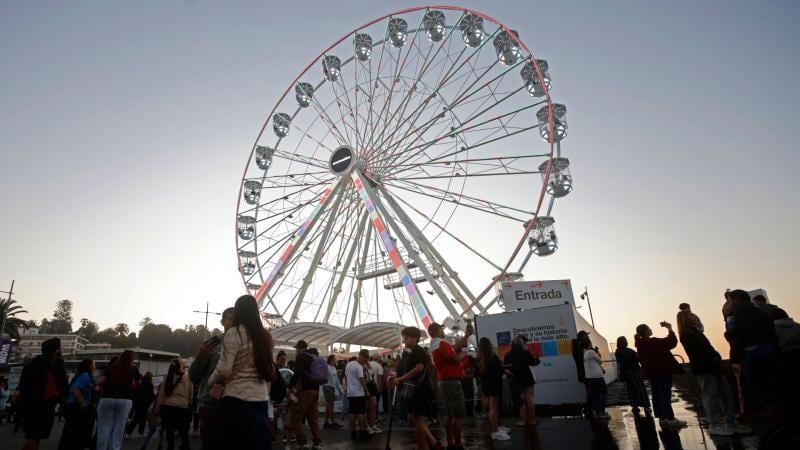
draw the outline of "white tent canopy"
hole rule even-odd
[[[305,340],[310,346],[324,348],[334,343],[356,345],[363,347],[368,347],[392,349],[402,345],[401,332],[405,325],[386,322],[365,323],[350,329],[346,329],[328,324],[309,322],[300,322],[273,328],[270,331],[277,346],[294,346],[298,340]],[[421,339],[427,339],[427,333],[421,329]]]
[[[335,337],[335,342],[345,344],[349,344],[370,347],[392,349],[401,345],[401,332],[405,325],[386,322],[375,322],[362,324],[350,329]],[[427,334],[424,330],[420,330],[421,334],[421,339],[427,339]]]
[[[324,323],[304,322],[299,322],[274,328],[270,330],[276,345],[288,345],[293,347],[299,339],[305,340],[311,347],[326,347],[335,341],[335,337],[346,331],[342,328]]]

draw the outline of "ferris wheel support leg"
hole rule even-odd
[[[420,244],[420,248],[426,256],[434,265],[437,272],[441,274],[443,280],[458,302],[463,309],[468,309],[469,307],[460,290],[453,284],[452,280],[454,280],[473,302],[475,298],[458,276],[458,275],[437,250],[418,228],[407,214],[388,192],[383,186],[378,186],[378,190],[382,193],[391,207],[401,219],[409,231],[416,242]],[[486,311],[479,303],[474,306],[482,313]]]
[[[374,229],[379,235],[384,248],[389,256],[410,298],[415,311],[421,322],[426,329],[434,321],[429,308],[425,303],[406,265],[395,246],[389,233],[384,224],[385,219],[397,233],[397,226],[388,215],[384,214],[384,221],[378,211],[380,205],[379,200],[370,186],[370,181],[363,177],[356,168],[353,172],[353,176],[358,192],[370,215]],[[434,287],[438,287],[419,259],[414,253],[403,235],[398,232],[398,236],[409,251],[409,253]],[[451,309],[455,310],[445,296],[444,301],[445,305]]]
[[[322,195],[319,202],[309,217],[294,234],[294,237],[278,261],[273,268],[267,279],[256,293],[255,297],[260,307],[262,306],[264,298],[268,295],[270,289],[283,275],[284,266],[293,258],[298,249],[311,231],[326,207],[331,196],[337,193],[348,177],[342,177],[331,183]]]
[[[368,215],[364,212],[357,229],[357,234],[349,251],[340,275],[335,286],[328,304],[324,318],[322,323],[328,323],[338,297],[342,290],[342,286],[346,277],[354,256],[360,239],[366,230]]]
[[[340,188],[336,194],[336,198],[333,204],[329,218],[324,228],[315,252],[312,259],[308,272],[304,278],[302,286],[297,299],[290,319],[290,323],[294,323],[298,319],[299,312],[305,297],[312,282],[317,268],[320,262],[327,242],[334,224],[340,206],[342,202],[343,195],[345,189]],[[349,175],[341,178],[345,179],[349,182]]]

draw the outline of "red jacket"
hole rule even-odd
[[[669,351],[677,346],[678,341],[674,332],[670,331],[667,337],[663,338],[655,338],[653,337],[640,339],[636,344],[640,361],[644,374],[647,378],[664,377],[683,373],[683,369]]]

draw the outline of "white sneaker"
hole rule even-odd
[[[374,435],[379,433],[379,431],[377,431],[373,428],[375,427],[367,427],[366,429],[368,434],[370,435]]]
[[[492,432],[491,435],[491,439],[494,441],[506,441],[511,439],[511,437],[507,434],[500,431],[496,432]]]
[[[498,426],[498,430],[503,432],[503,433],[507,434],[511,431],[510,428],[503,426]]]
[[[371,428],[377,433],[382,433],[383,431],[379,426],[375,425]]]
[[[735,432],[726,426],[720,425],[709,426],[709,434],[713,436],[731,436],[735,434]]]

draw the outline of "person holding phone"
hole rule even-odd
[[[670,323],[663,321],[659,324],[668,330],[668,335],[663,338],[653,337],[653,332],[647,324],[640,324],[636,329],[635,342],[644,374],[650,381],[654,416],[658,418],[662,428],[677,428],[686,426],[687,422],[676,419],[671,404],[672,375],[683,374],[683,369],[671,354],[671,350],[677,346],[678,340]]]
[[[212,432],[217,422],[217,411],[218,401],[211,397],[208,381],[210,376],[216,367],[220,357],[221,341],[220,336],[212,336],[201,345],[189,369],[189,377],[192,382],[199,386],[197,398],[200,421],[200,430],[201,446],[203,450],[211,449],[213,440]],[[234,318],[234,307],[226,309],[222,314],[221,323],[225,332],[233,326]]]

